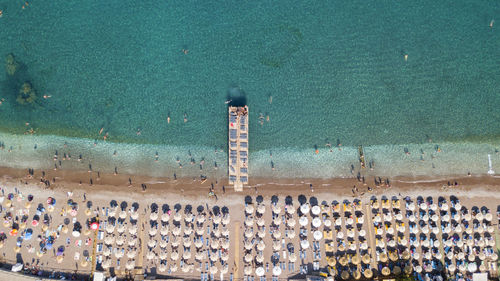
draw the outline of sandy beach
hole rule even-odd
[[[1,168],[1,186],[5,196],[10,193],[20,193],[24,199],[29,194],[34,196],[33,207],[40,203],[45,204],[49,196],[57,201],[55,211],[51,216],[49,230],[55,227],[59,237],[54,247],[65,246],[64,259],[58,260],[55,252],[38,256],[28,249],[37,247],[25,241],[19,252],[24,263],[31,266],[35,264],[45,271],[90,273],[91,263],[82,261],[92,255],[93,232],[82,230],[82,237],[71,237],[71,224],[67,224],[69,229],[68,233],[61,232],[69,215],[59,215],[59,210],[69,198],[78,205],[78,213],[73,217],[84,226],[85,221],[99,214],[101,221],[101,229],[104,235],[96,244],[105,244],[96,255],[101,257],[106,250],[105,240],[109,235],[115,244],[119,238],[121,246],[109,247],[109,256],[105,272],[115,274],[119,277],[143,273],[160,276],[173,276],[183,278],[200,278],[200,273],[216,270],[215,280],[247,278],[245,256],[248,252],[244,246],[248,242],[246,238],[249,216],[253,218],[254,214],[249,214],[244,210],[249,200],[255,205],[258,198],[267,209],[262,217],[264,226],[269,226],[270,233],[262,239],[267,247],[261,254],[268,264],[276,252],[271,245],[280,244],[272,231],[277,215],[270,211],[271,198],[277,198],[280,206],[287,208],[284,204],[285,197],[293,198],[294,206],[300,206],[298,201],[302,197],[320,202],[337,202],[359,200],[367,207],[373,195],[378,198],[395,196],[401,200],[405,197],[432,196],[436,201],[439,196],[457,196],[465,207],[486,206],[495,216],[495,226],[497,206],[500,202],[500,179],[489,176],[450,178],[400,178],[390,179],[390,187],[383,184],[376,188],[374,179],[366,180],[366,185],[354,178],[321,180],[315,179],[251,179],[252,185],[237,193],[228,186],[225,179],[218,182],[203,181],[198,178],[190,179],[153,178],[114,174],[57,170],[46,171],[44,179],[50,181],[50,187],[41,181],[42,171],[35,171],[31,177],[26,170]],[[215,263],[209,268],[207,263],[190,262],[183,272],[180,268],[172,273],[170,262],[168,268],[161,263],[160,255],[164,256],[193,250],[186,261],[194,259],[195,252],[200,255],[218,252],[208,244],[196,249],[192,246],[179,250],[169,245],[191,239],[196,243],[195,237],[213,237],[213,232],[210,236],[191,234],[196,228],[195,218],[203,214],[208,219],[203,227],[208,231],[228,231],[228,236],[217,237],[217,243],[229,242],[228,256],[222,264]],[[113,199],[119,204],[126,202],[123,227],[109,233],[103,230],[110,222],[108,209],[112,212]],[[171,219],[170,226],[160,219],[163,210],[158,210],[153,223],[152,207],[160,209],[166,204],[171,209],[182,214],[177,224]],[[20,257],[14,250],[17,238],[8,236],[4,248],[4,261],[13,264]],[[158,244],[165,236],[159,234],[160,230],[172,231],[182,223],[184,240],[172,235],[167,248],[159,248]],[[217,218],[212,214],[213,207],[218,209],[227,208],[231,223],[220,228],[212,221]],[[283,272],[280,278],[299,275],[299,264],[286,266],[280,262]],[[122,255],[116,253],[121,249],[123,254],[125,249],[134,250],[133,265],[118,261]],[[288,237],[289,230],[282,232],[292,244],[300,245],[299,236]],[[317,258],[308,254],[300,263],[312,265]],[[319,262],[322,267],[327,265],[323,250],[318,250],[323,255]],[[193,208],[192,225],[185,208]],[[298,221],[299,217],[287,216],[285,221],[291,220]],[[320,249],[326,249],[323,238],[318,245]],[[11,203],[22,208],[24,201]],[[139,204],[137,210],[129,209],[135,203]],[[205,210],[195,215],[199,206]],[[135,211],[136,221],[129,218]],[[363,229],[369,234],[370,228],[365,225]],[[120,221],[118,208],[114,214]],[[9,227],[2,229],[6,234],[10,231]],[[92,214],[86,214],[86,208],[91,210]],[[215,196],[208,196],[211,190]],[[314,231],[305,227],[304,231]],[[255,213],[256,223],[259,215]],[[127,271],[126,266],[134,269]],[[226,275],[220,275],[222,269]],[[376,240],[369,238],[370,243]],[[132,236],[131,228],[135,228]]]

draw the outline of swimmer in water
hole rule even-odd
[[[155,162],[158,162],[159,158],[158,152],[156,152],[155,157]]]
[[[495,20],[491,20],[489,26],[490,28],[494,28],[493,27]]]
[[[44,95],[43,98],[46,99],[53,97],[50,95]]]
[[[269,97],[269,103],[272,104],[273,98],[271,94]]]
[[[404,60],[407,61],[408,59],[408,54],[405,54],[404,56]]]
[[[167,117],[167,123],[170,124],[170,121],[171,119],[169,114]]]
[[[188,120],[187,117],[187,113],[184,113],[184,122],[185,124]]]
[[[232,99],[228,99],[230,100],[226,100],[225,103],[225,104],[229,104],[231,101],[232,103]]]

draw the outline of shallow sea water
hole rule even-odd
[[[357,145],[365,145],[367,158],[375,158],[382,174],[413,174],[415,165],[430,166],[430,161],[419,161],[420,146],[431,152],[435,144],[453,146],[454,156],[433,168],[418,173],[449,173],[471,169],[484,172],[486,154],[490,153],[495,157],[500,137],[500,48],[500,22],[489,25],[500,12],[500,4],[496,1],[315,1],[201,1],[138,2],[134,1],[90,1],[71,3],[66,1],[34,2],[22,9],[22,2],[0,0],[3,16],[0,20],[0,55],[13,53],[22,66],[14,77],[0,71],[0,97],[5,99],[0,108],[0,130],[21,136],[2,135],[1,140],[8,146],[32,139],[21,134],[32,127],[38,135],[54,135],[39,139],[39,145],[47,144],[47,155],[26,148],[24,159],[0,152],[0,159],[26,167],[36,163],[50,163],[54,149],[62,150],[64,142],[72,143],[109,170],[117,163],[133,172],[169,176],[177,169],[176,156],[188,158],[189,149],[197,162],[196,166],[185,163],[180,175],[199,176],[199,160],[205,156],[206,170],[217,161],[220,167],[210,173],[225,175],[226,152],[214,153],[215,149],[225,151],[227,142],[227,105],[223,102],[229,97],[244,96],[250,109],[250,171],[252,176],[307,177],[350,176],[349,165],[357,161]],[[34,106],[22,106],[15,103],[18,90],[24,81],[31,81],[39,98]],[[324,149],[326,141],[336,145],[337,139],[348,148],[338,153],[313,155],[314,145]],[[414,150],[415,163],[406,159],[402,149],[407,146]],[[457,168],[463,159],[473,159],[474,168]],[[111,155],[115,149],[128,157],[121,160]],[[270,150],[277,170],[270,170]],[[270,119],[259,125],[259,114]],[[102,142],[101,127],[109,142]],[[158,163],[153,160],[157,150],[160,156]],[[100,138],[95,149],[93,143],[95,138]],[[189,122],[182,121],[185,112]]]

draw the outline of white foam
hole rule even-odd
[[[56,163],[53,159],[55,151],[58,150],[58,158],[62,163],[62,169],[87,170],[90,162],[94,171],[112,173],[116,166],[119,173],[136,174],[152,176],[172,177],[175,172],[178,177],[197,177],[201,175],[220,178],[227,176],[227,152],[223,151],[216,153],[213,147],[176,146],[164,145],[130,144],[101,142],[94,146],[94,140],[54,136],[16,135],[0,133],[0,141],[4,142],[6,147],[0,154],[0,162],[2,166],[18,168],[52,169]],[[365,146],[365,154],[366,162],[373,160],[375,164],[374,170],[364,169],[367,173],[379,176],[433,176],[477,174],[486,174],[491,169],[500,169],[500,154],[493,154],[490,169],[487,156],[496,149],[490,144],[470,143],[439,143],[441,152],[436,152],[435,144],[425,144]],[[283,148],[261,151],[250,151],[249,166],[250,177],[299,178],[317,178],[352,177],[351,164],[356,167],[355,173],[359,170],[358,147],[342,147],[342,150],[334,149],[332,153],[327,149],[321,149],[317,155],[313,149]],[[71,160],[62,160],[64,153],[71,153]],[[197,162],[191,166],[188,150]],[[204,169],[200,171],[200,161],[203,156],[205,160]],[[183,166],[182,170],[176,160],[178,156]],[[83,161],[77,161],[79,154],[83,154]],[[408,148],[410,155],[404,153],[404,148]],[[275,170],[270,169],[273,160]],[[156,151],[160,157],[155,161]],[[216,161],[219,169],[214,169]],[[36,143],[38,149],[33,149]],[[116,149],[117,155],[112,155]],[[12,152],[8,151],[12,145]],[[422,149],[426,154],[421,154]]]

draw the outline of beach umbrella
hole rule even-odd
[[[119,246],[121,246],[125,243],[125,239],[124,236],[120,235],[116,240],[116,244]]]
[[[397,221],[402,221],[403,219],[403,215],[401,213],[397,213],[395,217]]]
[[[247,250],[251,250],[253,247],[253,243],[252,245],[251,240],[245,240],[244,244],[244,248]]]
[[[429,260],[433,259],[432,258],[432,256],[430,252],[426,252],[424,255],[424,259]]]
[[[442,221],[449,222],[451,218],[450,217],[447,213],[446,215],[442,216],[441,219]]]
[[[170,217],[171,216],[167,213],[163,213],[161,217],[161,221],[166,223],[167,222],[169,221]]]
[[[310,207],[309,204],[305,203],[306,204],[302,204],[300,207],[300,210],[302,214],[306,214],[310,211]]]
[[[382,235],[383,233],[383,229],[382,228],[378,228],[376,231],[377,236],[378,235]]]
[[[484,217],[484,219],[490,222],[491,220],[492,222],[492,214],[491,213],[487,213]]]
[[[392,235],[393,233],[394,235],[394,231],[393,227],[388,227],[386,231],[387,233]]]
[[[261,227],[265,225],[265,220],[261,217],[256,221],[258,222],[256,222],[259,227]]]
[[[316,205],[312,207],[311,210],[312,214],[316,216],[320,214],[321,210],[321,208],[317,205]]]
[[[313,233],[313,238],[318,241],[322,239],[323,237],[323,235],[321,231],[318,230]]]
[[[250,204],[246,206],[245,209],[246,214],[252,214],[254,210],[254,209],[253,205]]]
[[[364,237],[366,235],[366,231],[363,229],[361,229],[358,233],[359,236]]]
[[[259,267],[257,268],[256,268],[255,272],[257,276],[261,277],[262,276],[265,274],[265,271],[263,267]]]
[[[339,264],[343,265],[341,266],[346,266],[348,262],[348,260],[346,256],[341,256],[343,257],[340,257],[338,261],[339,261]]]
[[[103,255],[107,257],[111,256],[111,248],[109,247],[105,247],[103,251],[102,252]]]
[[[331,220],[327,219],[324,221],[324,223],[325,227],[329,228],[330,227],[332,223],[331,224]]]
[[[295,262],[297,259],[297,257],[295,253],[293,253],[289,255],[289,261],[291,262]]]
[[[273,243],[273,250],[275,251],[279,251],[281,249],[281,245],[280,241],[276,240],[274,240]]]
[[[360,256],[357,254],[353,256],[351,260],[352,263],[356,265],[360,264],[361,260]]]
[[[251,275],[253,271],[251,266],[246,266],[244,269],[244,274],[247,275]]]
[[[175,220],[173,221],[180,222],[182,219],[182,214],[180,212],[176,212],[173,219]]]
[[[367,269],[365,269],[363,273],[364,277],[368,279],[372,278],[373,276],[373,271],[369,268]]]
[[[205,228],[201,226],[198,226],[196,229],[196,233],[198,236],[202,236],[204,234],[205,230]]]
[[[350,276],[348,271],[344,270],[341,272],[341,277],[343,280],[347,280],[349,277]]]
[[[171,246],[174,247],[178,247],[180,243],[180,240],[178,236],[174,237],[171,241]]]
[[[166,264],[162,263],[161,263],[158,269],[160,272],[164,272],[168,269],[167,268]]]
[[[131,251],[127,252],[127,257],[131,259],[135,258],[136,254],[136,252],[134,251]]]
[[[117,228],[117,232],[120,234],[124,233],[125,229],[125,225],[123,224],[119,224]]]
[[[135,266],[135,261],[133,260],[128,260],[125,266],[127,270],[133,270]]]
[[[158,231],[157,232],[157,228],[150,228],[149,230],[149,234],[150,236],[154,236],[156,235]]]
[[[480,252],[478,256],[480,260],[485,260],[486,256],[485,256],[484,252]]]
[[[389,241],[388,241],[387,245],[390,247],[396,247],[396,241],[392,239]],[[401,241],[405,241],[407,240],[403,240]]]
[[[466,213],[468,214],[465,214],[464,218],[466,221],[470,221],[472,218],[470,213]]]
[[[262,239],[266,236],[266,232],[262,229],[261,229],[257,232],[257,236]]]
[[[477,264],[473,262],[469,263],[467,266],[467,270],[472,273],[476,272],[478,268],[477,269]]]
[[[490,260],[494,261],[498,260],[498,254],[496,253],[492,253],[490,257]]]
[[[294,209],[292,205],[287,205],[286,208],[287,213],[291,215],[295,214],[295,210],[296,212],[295,207]]]
[[[263,240],[260,240],[258,244],[257,243],[257,248],[259,251],[263,251],[265,248],[265,242],[264,244]]]
[[[308,223],[308,218],[305,216],[301,216],[299,220],[299,224],[302,226],[306,226]]]
[[[417,273],[418,273],[422,272],[422,267],[419,265],[418,265],[414,268]]]
[[[119,258],[123,257],[124,253],[125,252],[120,251],[116,251],[115,253],[115,257],[118,258]]]
[[[420,209],[425,210],[427,209],[427,204],[425,203],[421,203],[420,205]]]
[[[387,267],[383,267],[381,271],[382,275],[386,276],[390,275],[390,269]]]
[[[277,205],[272,205],[272,209],[273,213],[278,214],[280,214],[282,209]]]
[[[335,223],[337,226],[341,226],[342,224],[342,219],[343,218],[339,217],[335,220]]]
[[[172,234],[175,236],[179,236],[181,232],[181,227],[179,226],[177,227],[176,227],[172,230]]]
[[[171,253],[170,258],[175,261],[179,259],[179,253],[176,251],[175,251]]]
[[[156,246],[156,240],[154,239],[149,239],[147,243],[148,247],[153,248]]]
[[[205,222],[206,219],[205,216],[206,215],[200,214],[198,215],[197,216],[196,221],[201,224]]]
[[[415,260],[419,260],[420,258],[420,254],[418,252],[414,252],[413,255],[413,259]]]
[[[385,214],[384,215],[384,221],[388,222],[392,220],[392,215],[389,213]]]
[[[390,252],[389,255],[390,260],[393,261],[397,261],[398,259],[398,255],[394,252]]]
[[[183,254],[183,259],[186,260],[190,259],[191,257],[191,252],[189,251],[184,251]]]
[[[266,209],[264,204],[258,204],[257,208],[256,209],[257,213],[262,214],[260,215],[264,214]],[[254,211],[250,212],[251,213]]]
[[[110,236],[106,236],[104,240],[104,243],[107,245],[112,245],[114,242],[114,237]]]
[[[474,253],[470,252],[472,253],[469,253],[468,258],[469,261],[471,262],[475,261],[476,257],[475,257]]]
[[[434,203],[430,205],[430,209],[434,211],[438,210],[437,209],[437,205]]]
[[[219,247],[219,241],[216,239],[212,239],[211,241],[211,245],[210,243],[212,249],[218,249]]]
[[[341,245],[338,245],[338,251],[341,252],[345,251],[345,246],[343,244],[339,244]]]
[[[288,233],[288,238],[291,239],[295,239],[293,238],[297,235],[296,234],[293,229]]]
[[[296,224],[296,220],[294,219],[288,219],[287,221],[287,225],[290,227],[294,227]]]
[[[312,223],[313,227],[318,228],[320,227],[322,222],[321,223],[321,219],[319,217],[315,217],[312,221]]]
[[[354,243],[350,242],[349,247],[350,250],[352,251],[356,251],[356,243]]]
[[[300,244],[302,249],[306,249],[309,248],[309,241],[304,239],[305,240],[301,240]]]
[[[355,280],[359,280],[361,277],[361,272],[359,270],[355,270],[352,274]]]
[[[209,257],[212,262],[216,262],[218,260],[218,256],[214,254],[210,255]]]
[[[160,248],[164,249],[166,248],[168,243],[165,241],[167,240],[161,239],[159,243]],[[196,241],[195,244],[196,246]]]
[[[401,267],[397,266],[394,266],[393,270],[393,274],[396,275],[397,275],[401,274],[402,270],[401,271]]]
[[[364,254],[362,258],[362,262],[365,264],[370,264],[371,260],[371,258],[369,254]]]
[[[279,239],[281,236],[281,232],[279,230],[275,230],[273,233],[273,237],[276,239]]]
[[[411,266],[410,265],[406,265],[403,270],[406,275],[410,275],[411,274],[413,270]]]
[[[187,213],[184,219],[186,223],[188,223],[193,222],[194,218],[194,215],[192,213],[188,213],[188,215]]]
[[[176,264],[172,264],[174,265],[171,265],[170,270],[172,272],[176,272],[178,268]]]
[[[245,222],[244,222],[246,227],[252,227],[254,223],[254,221],[253,216],[247,216],[245,220]]]
[[[279,217],[277,215],[273,220],[273,224],[277,226],[279,226],[281,223],[281,221]]]
[[[193,231],[192,227],[188,227],[184,229],[184,235],[186,236],[190,236],[193,232]],[[218,234],[217,236],[219,236]]]
[[[274,276],[278,276],[282,273],[282,269],[278,266],[274,266],[272,272]]]
[[[337,238],[340,239],[342,239],[344,236],[343,232],[338,232],[337,234]]]
[[[250,238],[253,237],[253,228],[247,228],[244,233],[244,234],[246,238]]]
[[[257,263],[263,263],[264,261],[264,256],[261,254],[259,254],[256,258]]]
[[[248,253],[244,256],[244,259],[246,263],[250,263],[253,259],[252,255]]]
[[[402,259],[407,260],[409,260],[411,256],[410,252],[408,250],[404,250],[406,251],[403,251],[402,255]]]
[[[336,260],[334,256],[327,256],[326,259],[329,266],[334,267],[336,264]]]
[[[423,222],[424,221],[428,221],[429,219],[429,215],[428,214],[424,214],[422,217]]]
[[[214,217],[213,218],[213,224],[217,224],[221,223],[222,219],[221,215],[220,214]]]
[[[379,256],[380,261],[384,263],[388,261],[388,258],[387,254],[383,253],[382,252]]]

